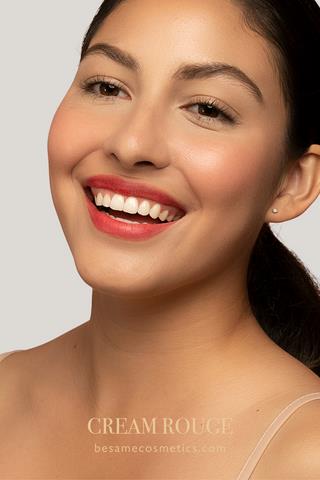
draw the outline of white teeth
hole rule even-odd
[[[159,218],[161,221],[165,221],[166,220],[169,213],[169,211],[168,210],[164,210],[164,211],[160,213]]]
[[[123,196],[119,194],[116,194],[112,197],[111,202],[109,207],[114,210],[122,211],[124,206],[124,198]]]
[[[102,204],[103,206],[108,207],[110,206],[111,198],[109,194],[105,194],[103,197]]]
[[[100,191],[97,196],[95,202],[96,200],[96,205],[100,206],[103,205],[103,196]]]
[[[131,196],[127,198],[124,204],[123,211],[127,213],[134,214],[136,214],[138,211],[139,204],[137,199],[136,198]]]
[[[149,214],[150,208],[150,204],[147,200],[143,200],[141,204],[139,205],[138,212],[141,215],[145,216]]]
[[[116,217],[108,213],[105,213],[108,215],[114,219],[115,219],[122,222],[127,223],[135,224],[139,224],[140,222],[128,220],[126,219],[121,219],[123,218]],[[144,222],[142,223],[146,223],[148,222]]]
[[[115,193],[111,191],[107,191],[97,192],[94,196],[96,206],[103,206],[112,210],[123,211],[127,213],[134,214],[138,213],[143,216],[151,215],[149,216],[154,219],[159,218],[163,222],[167,221],[168,222],[181,218],[181,215],[175,211],[168,210],[168,208],[161,211],[161,209],[165,207],[158,203],[153,204],[149,201],[145,199],[142,200],[132,196],[126,197],[120,194]],[[148,222],[132,222],[134,223],[146,223]],[[129,219],[128,223],[132,223]]]
[[[153,206],[150,210],[149,215],[154,219],[158,218],[159,215],[161,210],[161,205],[157,203],[158,204],[153,205]]]

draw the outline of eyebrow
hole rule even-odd
[[[254,81],[247,76],[242,70],[235,66],[222,62],[207,62],[203,63],[182,64],[171,77],[178,81],[188,81],[198,79],[206,79],[219,76],[232,78],[238,80],[254,97],[260,104],[264,104],[264,98],[261,91]],[[141,72],[141,65],[132,55],[116,46],[106,43],[96,43],[87,49],[81,57],[80,62],[89,55],[100,54],[110,59],[135,72]]]

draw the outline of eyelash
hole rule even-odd
[[[238,124],[237,118],[230,112],[228,108],[220,104],[217,100],[213,99],[206,99],[198,98],[191,104],[187,105],[187,107],[197,105],[206,107],[210,107],[210,109],[218,114],[218,116],[214,117],[206,117],[202,114],[198,114],[197,118],[205,123],[210,123],[218,118],[219,115],[222,117],[221,120],[222,122],[232,124]],[[115,80],[111,81],[107,81],[102,77],[97,76],[94,79],[82,81],[79,87],[87,93],[95,97],[112,98],[105,95],[95,93],[94,88],[97,85],[103,85],[101,84],[112,86],[120,89],[124,91],[121,83]],[[207,118],[209,120],[204,120],[203,117]]]

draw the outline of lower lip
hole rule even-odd
[[[166,230],[177,223],[177,221],[168,222],[162,224],[158,223],[148,224],[133,224],[119,221],[111,217],[107,214],[97,209],[89,198],[85,195],[90,217],[95,227],[100,231],[104,233],[130,240],[143,240],[154,236]]]

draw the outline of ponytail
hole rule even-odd
[[[287,352],[302,362],[320,377],[320,294],[319,285],[313,275],[303,264],[300,259],[279,240],[272,231],[269,225],[265,223],[259,234],[251,255],[248,267],[247,278],[248,292],[252,310],[258,322],[271,339]]]

